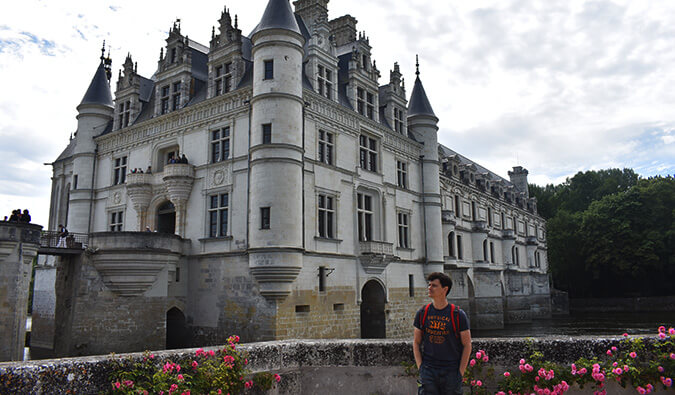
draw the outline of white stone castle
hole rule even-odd
[[[301,338],[410,337],[414,312],[427,302],[425,274],[443,270],[455,280],[450,299],[470,313],[472,328],[500,328],[506,323],[527,321],[551,315],[544,223],[528,193],[527,170],[515,166],[508,181],[438,143],[438,122],[423,87],[419,70],[409,100],[398,64],[394,64],[386,84],[381,85],[368,37],[356,30],[357,20],[350,15],[328,20],[327,0],[297,0],[294,11],[287,0],[269,0],[258,26],[246,37],[226,8],[208,46],[193,41],[174,23],[159,58],[157,70],[150,79],[139,75],[130,55],[125,59],[113,97],[110,87],[110,59],[104,56],[78,109],[78,130],[54,165],[49,230],[64,224],[72,234],[89,234],[84,251],[60,255],[53,265],[42,265],[36,275],[32,341],[34,355],[78,355],[223,343],[230,334],[239,334],[244,341]]]

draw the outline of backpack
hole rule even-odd
[[[459,324],[459,310],[460,310],[459,306],[455,306],[454,304],[450,304],[451,308],[451,320],[453,328],[454,333],[456,338],[459,338],[458,326]],[[423,316],[421,322],[421,329],[423,329],[428,312],[429,308],[432,304],[431,302],[425,306]],[[454,319],[457,314],[457,320]]]

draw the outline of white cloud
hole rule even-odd
[[[579,170],[630,166],[645,175],[675,173],[675,112],[675,66],[675,3],[652,0],[638,2],[599,0],[527,0],[437,1],[335,0],[329,4],[331,18],[348,13],[359,19],[358,29],[367,31],[384,84],[395,61],[399,61],[410,94],[414,79],[414,54],[420,53],[422,80],[440,121],[439,141],[505,177],[510,166],[519,164],[529,168],[531,182],[559,182]],[[116,72],[129,51],[143,76],[152,76],[167,31],[176,17],[181,18],[182,32],[207,45],[212,26],[217,24],[223,5],[207,0],[150,2],[126,0],[95,2],[80,0],[49,1],[27,0],[4,7],[0,31],[0,145],[4,158],[2,173],[14,173],[2,179],[4,192],[0,196],[0,214],[25,205],[36,213],[35,221],[46,225],[51,170],[41,163],[53,161],[64,148],[76,126],[75,111],[97,66],[101,42],[105,39],[110,46]],[[257,24],[267,0],[252,0],[244,3],[226,2],[246,35]]]

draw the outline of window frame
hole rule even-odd
[[[397,159],[396,161],[397,181],[397,186],[401,188],[408,189],[408,171],[409,165],[408,167],[408,162]]]
[[[263,80],[270,80],[274,79],[274,59],[267,59],[263,61]]]
[[[218,163],[230,159],[231,155],[231,129],[229,125],[211,130],[209,134],[210,140],[209,139],[210,163]],[[216,133],[218,134],[216,138]]]
[[[266,123],[261,125],[262,129],[262,143],[260,144],[271,144],[272,142],[272,123]]]
[[[374,229],[375,213],[374,204],[376,199],[373,195],[363,192],[357,192],[357,234],[358,240],[363,242],[368,241],[374,241]],[[370,203],[368,208],[366,203]]]
[[[333,73],[331,69],[321,64],[317,66],[317,93],[322,96],[332,100],[332,88],[333,84],[332,77]]]
[[[332,239],[337,239],[337,196],[321,192],[317,193],[317,236],[321,238]]]
[[[335,133],[329,132],[320,128],[318,138],[318,147],[317,158],[319,162],[329,165],[334,165],[335,139]]]
[[[159,88],[160,92],[160,114],[162,115],[166,114],[170,112],[169,106],[170,92],[170,83]]]
[[[359,136],[359,167],[370,172],[377,173],[379,166],[379,149],[380,147],[379,140],[369,134],[361,133]]]
[[[397,210],[397,230],[398,248],[407,249],[411,249],[410,238],[410,233],[411,215],[409,211]]]
[[[214,74],[214,96],[219,96],[228,93],[232,91],[231,80],[232,82],[232,61],[221,64],[215,67]]]
[[[109,210],[108,220],[109,220],[108,224],[108,228],[110,232],[122,232],[124,228],[124,210]]]
[[[121,185],[125,183],[126,179],[128,164],[128,158],[127,154],[122,156],[114,157],[112,162],[113,166],[113,179],[112,185]]]
[[[263,230],[267,230],[271,229],[271,207],[267,206],[268,207],[260,207],[260,229]]]
[[[230,234],[230,191],[224,191],[211,194],[208,195],[207,206],[207,214],[208,238],[219,238],[228,237]],[[215,200],[215,208],[214,205],[214,198]]]
[[[171,111],[175,111],[180,109],[181,105],[182,81],[176,81],[171,84],[172,88],[171,99],[172,106],[171,104]]]

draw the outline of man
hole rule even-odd
[[[68,235],[68,231],[64,225],[60,224],[58,226],[58,234],[59,238],[58,243],[56,247],[59,248],[66,248],[66,239]]]
[[[415,360],[419,371],[419,387],[418,394],[423,395],[449,395],[462,394],[462,378],[466,370],[471,352],[471,337],[468,319],[464,311],[448,303],[447,297],[452,287],[452,281],[449,276],[444,273],[434,272],[428,276],[428,295],[434,302],[420,309],[415,316],[413,348]],[[423,352],[419,349],[422,344]]]

